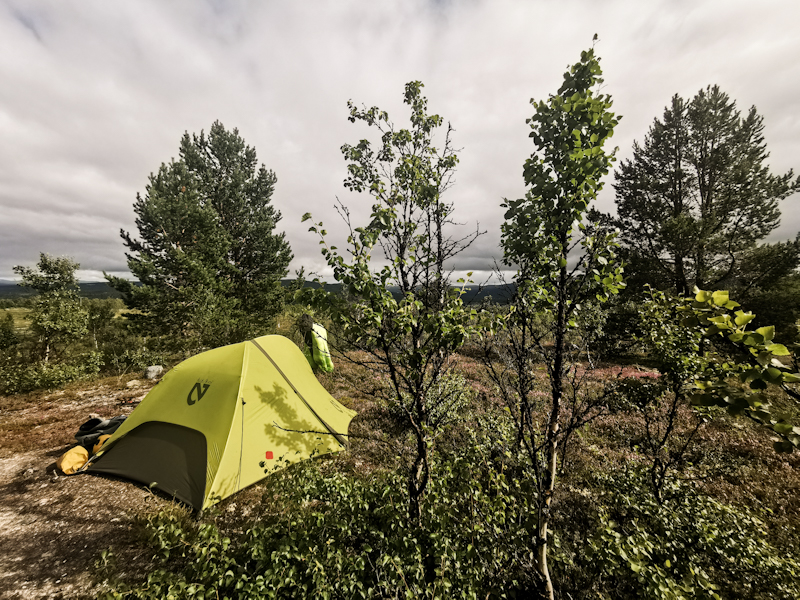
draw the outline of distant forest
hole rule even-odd
[[[466,304],[476,304],[488,299],[495,302],[504,303],[513,295],[513,285],[484,285],[480,286],[476,284],[467,287],[463,298]],[[122,298],[122,294],[104,282],[85,282],[79,284],[79,296],[85,298],[99,299],[108,298]],[[0,299],[11,300],[36,296],[38,292],[31,289],[22,287],[13,282],[0,282]],[[328,291],[338,293],[341,289],[341,284],[332,283],[325,286]],[[297,283],[292,279],[285,279],[280,282],[285,288]],[[306,281],[303,287],[310,288],[319,287],[315,282]],[[394,296],[399,295],[398,289],[389,287]]]

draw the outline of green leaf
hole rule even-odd
[[[765,377],[769,382],[773,383],[782,379],[782,372],[780,369],[773,367],[768,367],[765,371]]]
[[[787,373],[783,373],[783,382],[786,383],[796,383],[800,382],[800,374]]]
[[[747,333],[742,340],[745,345],[752,346],[756,346],[760,345],[764,343],[764,339],[762,335],[758,333]]]
[[[708,302],[708,300],[712,298],[712,294],[706,291],[700,290],[695,287],[696,294],[695,295],[695,299],[697,302],[704,303]]]
[[[756,332],[763,337],[764,342],[768,342],[772,340],[774,336],[775,332],[774,326],[767,326],[756,329]]]
[[[776,344],[770,344],[766,346],[766,349],[774,355],[777,356],[786,356],[790,355],[789,350],[782,344],[774,343]]]
[[[712,293],[711,297],[713,302],[718,306],[724,306],[729,300],[729,292],[725,290],[720,290]]]

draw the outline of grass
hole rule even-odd
[[[4,309],[0,309],[0,319],[5,319],[7,314],[11,314],[14,322],[14,328],[17,333],[22,333],[28,329],[29,325],[28,314],[30,313],[30,309],[26,308],[8,308]]]

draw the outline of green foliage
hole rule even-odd
[[[77,291],[78,287],[75,272],[80,266],[67,257],[53,257],[42,253],[35,269],[22,266],[14,266],[14,272],[22,276],[20,286],[29,288],[38,292],[29,316],[31,332],[38,337],[40,344],[40,357],[44,362],[48,362],[52,352],[63,350],[65,345],[87,333],[87,313],[81,306]]]
[[[236,129],[228,132],[220,122],[214,122],[208,135],[184,135],[181,141],[178,160],[161,166],[158,172],[150,175],[144,198],[138,195],[134,207],[140,240],[123,231],[121,235],[128,250],[128,268],[142,285],[138,286],[119,278],[107,277],[112,286],[123,293],[128,306],[142,312],[130,316],[143,330],[182,338],[185,345],[218,346],[243,340],[265,332],[282,307],[283,295],[280,280],[286,273],[292,254],[284,234],[273,233],[281,215],[270,203],[277,177],[262,165],[258,166],[255,149],[247,146]]]
[[[21,393],[39,389],[55,389],[68,383],[96,375],[100,370],[103,363],[102,353],[94,352],[72,356],[68,362],[49,362],[41,361],[21,363],[10,362],[0,365],[0,394],[8,394]]]
[[[714,360],[697,377],[692,402],[700,407],[715,406],[726,408],[731,415],[744,415],[768,428],[775,434],[775,449],[780,452],[790,452],[800,445],[800,427],[795,426],[771,406],[763,392],[770,386],[779,386],[796,399],[797,395],[791,390],[791,386],[800,382],[800,374],[791,372],[778,357],[789,357],[790,353],[784,344],[774,343],[775,329],[772,325],[752,330],[748,325],[756,316],[738,309],[739,303],[730,300],[728,291],[708,292],[695,288],[695,297],[683,299],[677,310],[683,315],[682,325],[701,333],[704,337],[723,340],[741,354],[739,360],[713,356]],[[738,384],[731,381],[733,377],[738,378]]]
[[[673,388],[690,393],[692,403],[701,410],[710,407],[724,407],[732,416],[743,415],[765,426],[775,434],[775,450],[788,453],[800,445],[800,429],[769,403],[764,391],[771,387],[781,388],[795,402],[799,397],[791,387],[800,381],[800,374],[792,373],[779,358],[791,355],[786,346],[774,341],[775,328],[771,326],[752,329],[750,324],[756,317],[753,313],[737,310],[741,305],[730,299],[728,291],[707,292],[696,288],[694,298],[671,299],[662,292],[652,292],[642,311],[643,319],[650,333],[649,346],[664,366],[664,370]],[[687,383],[692,389],[686,390]]]
[[[120,375],[129,372],[140,371],[152,365],[164,365],[168,362],[165,352],[156,348],[151,348],[147,339],[134,336],[125,336],[119,344],[106,344],[103,351],[103,360],[105,368]]]
[[[610,96],[595,93],[594,89],[602,83],[600,67],[592,49],[582,53],[580,62],[570,68],[559,91],[547,101],[532,102],[537,112],[528,121],[536,151],[525,163],[523,173],[529,189],[524,199],[506,201],[505,222],[502,227],[504,262],[509,265],[519,265],[518,285],[540,306],[548,309],[566,298],[571,300],[564,308],[574,312],[582,300],[592,295],[586,288],[587,284],[596,284],[594,294],[601,300],[622,288],[622,268],[614,259],[614,232],[597,229],[585,235],[576,235],[575,226],[579,232],[588,232],[584,217],[590,203],[602,188],[601,178],[607,173],[614,157],[603,149],[619,119],[609,110],[612,104]],[[568,252],[580,245],[583,253],[576,266],[567,273]]]
[[[680,310],[681,300],[676,300],[661,291],[651,290],[650,295],[639,307],[639,315],[641,323],[641,333],[638,338],[649,358],[653,359],[670,387],[680,393],[686,392],[691,385],[694,377],[709,366],[709,358],[703,354],[703,332],[696,328],[689,328],[684,324]]]
[[[170,560],[137,588],[116,590],[109,598],[352,598],[529,598],[531,591],[528,529],[535,524],[530,489],[515,474],[512,460],[496,451],[512,441],[497,442],[475,433],[468,435],[456,453],[433,460],[434,477],[418,525],[410,527],[404,506],[403,477],[395,473],[374,474],[364,478],[328,471],[320,461],[307,461],[275,474],[270,489],[280,491],[280,503],[269,492],[264,499],[266,514],[239,539],[226,537],[212,524],[193,525],[182,515],[171,511],[152,518],[149,524],[149,537],[157,555]]]
[[[440,116],[428,114],[421,82],[409,82],[405,87],[404,103],[411,108],[411,127],[396,129],[385,112],[376,107],[359,109],[350,101],[350,122],[360,121],[378,130],[382,139],[377,151],[367,139],[341,147],[349,171],[343,185],[356,193],[367,193],[374,199],[369,225],[353,227],[347,207],[339,208],[349,230],[347,253],[328,243],[323,223],[314,223],[309,230],[319,235],[323,255],[347,294],[347,303],[331,302],[330,294],[316,293],[316,307],[330,312],[340,343],[369,353],[368,364],[390,380],[393,392],[392,402],[399,406],[417,439],[415,454],[408,464],[409,512],[415,520],[430,476],[429,457],[435,432],[438,409],[431,393],[450,366],[449,358],[477,328],[477,311],[464,307],[461,290],[451,288],[446,263],[469,246],[479,233],[455,241],[447,233],[454,207],[441,199],[451,182],[458,157],[450,142],[450,127],[438,149],[433,136],[444,121]],[[382,253],[385,264],[375,267],[372,260]],[[307,213],[302,220],[312,219]]]
[[[429,390],[427,400],[431,408],[430,421],[430,432],[431,438],[438,438],[447,432],[447,428],[465,418],[465,412],[475,400],[476,395],[475,391],[461,374],[453,371],[446,371]],[[402,404],[391,401],[389,403],[389,415],[408,429],[409,425],[403,406],[408,406],[412,404],[412,399],[405,397]]]
[[[0,330],[0,338],[14,343],[0,343],[0,393],[12,394],[40,389],[53,389],[73,381],[94,376],[106,365],[108,339],[116,337],[118,327],[112,320],[121,301],[114,299],[101,299],[89,300],[78,297],[78,285],[75,275],[79,265],[66,257],[56,258],[42,254],[36,268],[15,267],[15,271],[22,276],[21,285],[39,293],[31,299],[30,310],[25,312],[23,319],[29,326],[15,332],[11,313],[7,316]],[[91,340],[86,337],[91,332]]]
[[[594,308],[602,317],[602,329],[593,341],[594,357],[601,360],[610,361],[630,355],[636,351],[636,337],[641,329],[641,323],[639,317],[639,302],[631,299],[629,294],[619,294],[611,296],[606,303],[596,303]],[[625,269],[627,274],[627,263]]]
[[[568,376],[577,372],[572,366],[595,335],[585,335],[583,339],[569,339],[570,331],[598,329],[603,315],[595,309],[595,302],[603,302],[623,288],[622,265],[615,259],[615,232],[584,219],[589,205],[602,187],[601,178],[608,172],[614,155],[603,149],[619,120],[610,110],[612,103],[610,96],[598,93],[602,72],[593,50],[582,52],[580,61],[569,69],[557,94],[545,101],[532,102],[536,110],[529,122],[535,151],[525,163],[523,172],[528,191],[523,199],[506,201],[505,223],[501,226],[505,265],[518,268],[515,297],[509,315],[500,321],[508,331],[487,336],[486,365],[517,425],[517,437],[528,458],[528,477],[537,484],[539,520],[535,540],[536,569],[544,584],[544,593],[551,599],[555,596],[547,564],[551,502],[555,487],[557,458],[572,434],[592,416],[597,399],[580,391],[581,378]],[[537,383],[533,371],[536,360],[544,361],[550,385],[550,402],[545,420],[537,417]],[[579,248],[581,252],[574,267],[569,268],[570,252]],[[541,313],[548,317],[546,331],[540,331]],[[503,366],[496,366],[492,355],[498,352]]]
[[[0,351],[4,351],[14,346],[19,342],[19,338],[16,332],[13,315],[10,313],[6,313],[5,317],[0,320]]]
[[[682,389],[668,385],[668,377],[664,376],[655,379],[648,377],[622,379],[614,386],[616,410],[622,409],[630,418],[627,442],[633,451],[646,460],[650,489],[656,502],[669,501],[669,482],[679,477],[691,466],[699,466],[709,462],[699,440],[698,433],[708,421],[707,416],[691,409]],[[712,465],[718,470],[720,465]]]
[[[776,341],[786,344],[799,342],[800,306],[800,274],[792,274],[781,279],[779,285],[765,289],[750,290],[746,299],[741,300],[744,309],[757,315],[756,325],[769,324],[776,326]]]
[[[91,336],[93,346],[97,349],[102,339],[108,336],[113,328],[113,320],[117,311],[122,303],[119,299],[93,299],[85,301],[84,305],[87,312],[87,329]]]
[[[584,561],[584,569],[599,571],[598,598],[633,598],[670,600],[703,598],[792,599],[800,597],[800,561],[797,554],[775,546],[766,533],[766,526],[755,509],[728,505],[697,493],[689,486],[671,481],[667,486],[668,499],[660,505],[649,492],[646,473],[634,470],[604,477],[605,492],[600,497],[608,503],[600,510],[598,526],[588,542],[589,552]]]
[[[729,96],[715,86],[700,91],[689,103],[675,94],[661,121],[656,118],[642,145],[634,143],[633,158],[622,162],[616,176],[617,225],[621,228],[630,273],[637,289],[646,283],[686,296],[694,286],[721,286],[746,292],[751,289],[770,288],[782,277],[792,272],[800,263],[800,240],[768,246],[756,245],[780,224],[779,201],[800,189],[800,179],[794,180],[792,172],[780,176],[772,175],[765,163],[768,155],[763,135],[764,121],[753,106],[744,117]]]

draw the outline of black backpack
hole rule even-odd
[[[96,418],[92,418],[81,425],[75,437],[79,444],[85,448],[91,456],[94,447],[101,435],[109,435],[114,433],[126,418],[126,415],[120,415],[107,420]]]

